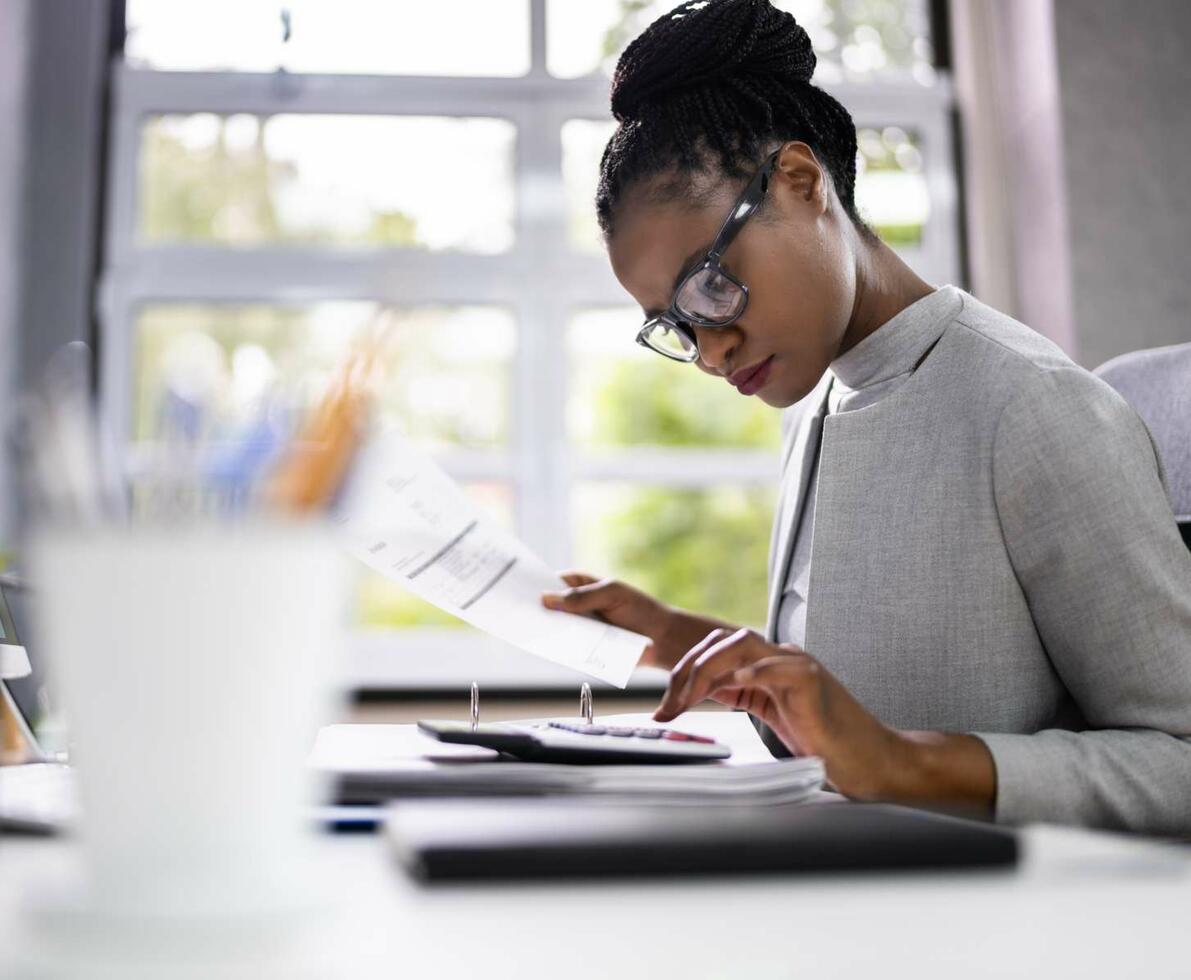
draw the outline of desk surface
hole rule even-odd
[[[289,954],[304,967],[301,976],[337,977],[392,976],[417,965],[436,980],[444,978],[783,977],[986,977],[1191,976],[1191,860],[1179,849],[1153,850],[1102,835],[1038,827],[1024,833],[1025,863],[1015,872],[905,876],[789,877],[587,884],[501,885],[427,888],[413,884],[396,868],[381,836],[327,837],[318,844],[319,870],[332,907]],[[69,882],[79,873],[79,850],[73,842],[8,838],[0,844],[0,950],[30,947],[30,896],[35,890]]]
[[[968,978],[1141,976],[1191,978],[1191,848],[1153,845],[1105,834],[1041,827],[1023,831],[1023,864],[1013,871],[905,875],[789,876],[571,883],[418,886],[401,873],[382,836],[324,836],[317,841],[317,871],[328,907],[288,948],[275,968],[228,974],[236,976],[300,978],[423,976],[436,980],[679,978],[860,977]],[[67,889],[80,876],[80,847],[72,841],[4,838],[0,848],[0,978],[30,975],[10,966],[13,950],[44,956],[30,897],[40,890]],[[684,726],[731,742],[742,762],[764,748],[741,716],[684,716]],[[162,980],[179,975],[156,968],[138,974]],[[95,974],[135,980],[129,970]],[[212,980],[210,969],[181,974]]]

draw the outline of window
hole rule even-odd
[[[203,438],[215,439],[307,405],[352,339],[383,309],[397,325],[381,412],[427,448],[490,511],[553,563],[621,575],[670,601],[757,626],[765,614],[765,562],[775,491],[778,414],[634,345],[638,315],[606,266],[591,205],[600,153],[612,127],[607,108],[607,71],[626,42],[669,4],[634,0],[452,0],[416,5],[350,0],[128,0],[125,55],[113,68],[113,133],[101,306],[103,411],[137,466],[173,437],[181,402]],[[951,146],[949,79],[934,68],[924,0],[780,0],[808,28],[821,60],[816,78],[851,109],[859,130],[858,205],[884,236],[930,282],[958,282],[957,205]],[[567,672],[503,649],[361,569],[350,677],[357,685],[450,687],[472,681],[514,687],[574,683]]]

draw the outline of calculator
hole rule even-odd
[[[657,727],[632,727],[557,721],[524,723],[487,723],[474,725],[469,722],[424,720],[417,723],[419,731],[442,742],[477,745],[497,750],[525,761],[579,764],[662,764],[711,762],[728,758],[732,750],[710,738]]]

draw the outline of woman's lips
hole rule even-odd
[[[773,359],[772,355],[753,368],[743,369],[730,377],[729,382],[738,389],[741,394],[748,396],[754,394],[762,388],[768,379],[770,369]]]

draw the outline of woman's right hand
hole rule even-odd
[[[584,572],[572,571],[560,575],[570,589],[543,593],[542,602],[548,608],[592,617],[645,636],[651,641],[638,665],[672,670],[691,647],[713,630],[723,628],[724,624],[664,604],[643,592],[615,579],[601,579]]]

